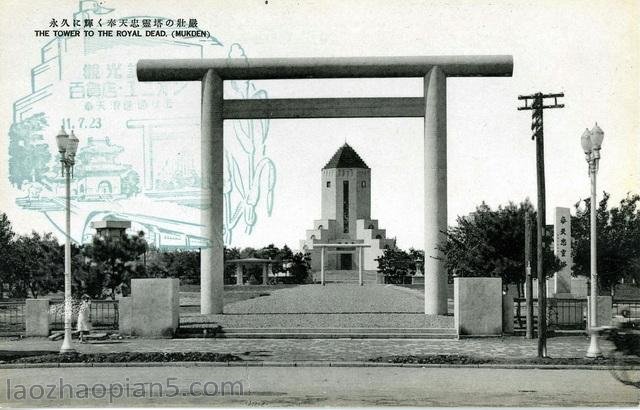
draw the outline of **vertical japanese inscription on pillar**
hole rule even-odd
[[[571,217],[569,208],[555,207],[555,224],[554,229],[555,233],[554,244],[554,250],[556,255],[565,265],[560,271],[556,273],[555,280],[555,293],[571,293],[571,269],[573,262],[571,252]]]

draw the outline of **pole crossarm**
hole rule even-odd
[[[231,99],[223,101],[223,119],[285,119],[308,118],[338,118],[405,117],[425,117],[424,97],[408,97],[406,98],[312,98],[290,99]]]
[[[471,77],[475,76],[498,77],[511,77],[513,70],[513,58],[509,55],[469,55],[465,56],[378,57],[354,58],[305,58],[231,59],[142,59],[137,62],[137,75],[139,81],[200,81],[208,70],[214,70],[219,77],[224,80],[296,79],[315,78],[376,78],[399,77],[424,77],[432,67],[438,66],[448,77]]]
[[[537,93],[537,94],[522,96],[518,96],[518,100],[524,100],[526,106],[516,108],[519,110],[531,110],[551,108],[563,108],[565,104],[558,104],[557,98],[564,97],[564,93],[553,93],[547,94]],[[544,105],[543,103],[545,98],[553,98],[554,100],[553,105]],[[529,101],[531,101],[533,105],[528,105]]]

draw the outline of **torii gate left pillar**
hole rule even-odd
[[[201,223],[203,225],[204,235],[211,243],[211,247],[205,247],[201,252],[201,314],[223,313],[224,272],[223,207],[223,113],[223,80],[212,70],[208,70],[202,79],[201,128],[201,164],[202,198]]]
[[[447,228],[447,177],[446,134],[446,78],[451,77],[488,76],[512,76],[513,61],[511,56],[433,56],[428,57],[350,58],[254,59],[213,59],[139,60],[137,68],[138,80],[143,81],[201,81],[202,87],[201,161],[203,204],[202,215],[203,235],[210,241],[210,246],[203,250],[201,257],[201,314],[223,313],[223,119],[410,117],[424,117],[425,193],[424,215],[425,261],[425,314],[447,314],[447,275],[436,248]],[[405,98],[346,98],[223,100],[223,80],[295,79],[314,78],[385,78],[389,77],[418,77],[424,79],[424,96]]]

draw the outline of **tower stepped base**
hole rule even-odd
[[[325,270],[325,283],[358,283],[359,278],[359,274],[357,270]],[[365,271],[363,273],[363,282],[366,284],[377,284],[377,271]],[[320,272],[318,271],[313,273],[314,282],[320,283]]]

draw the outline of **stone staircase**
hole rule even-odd
[[[454,328],[225,328],[215,324],[201,324],[197,325],[181,325],[173,338],[227,338],[250,339],[378,339],[457,339],[458,336]]]
[[[181,339],[188,338],[210,338],[221,337],[220,335],[222,332],[222,328],[219,324],[213,323],[198,323],[194,324],[185,325],[181,324],[177,329],[173,337]]]
[[[325,283],[347,283],[356,284],[358,283],[359,275],[358,270],[325,270]],[[363,280],[364,284],[377,284],[377,271],[365,271],[363,273]],[[320,272],[313,272],[314,281],[318,283],[320,282]]]
[[[335,339],[340,338],[363,339],[457,339],[458,336],[454,328],[223,328],[212,337],[221,338],[284,339]]]

